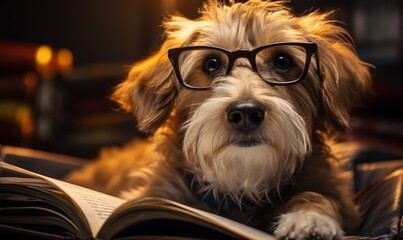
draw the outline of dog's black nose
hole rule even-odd
[[[231,125],[235,128],[243,131],[248,132],[258,127],[264,119],[265,113],[265,106],[261,103],[255,100],[249,99],[241,100],[231,103],[227,108],[227,119]]]

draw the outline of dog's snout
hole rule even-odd
[[[255,100],[249,99],[243,100],[236,101],[230,104],[227,109],[227,119],[230,124],[235,128],[244,132],[248,132],[258,127],[264,119],[265,113],[265,106],[261,103]]]

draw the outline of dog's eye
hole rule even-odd
[[[203,69],[205,72],[210,74],[215,72],[219,70],[221,67],[222,66],[221,61],[219,57],[214,55],[215,56],[209,56],[206,58],[205,59],[203,65]]]
[[[292,65],[292,61],[290,57],[286,54],[280,54],[275,57],[274,62],[275,67],[279,69],[280,70],[288,70]]]

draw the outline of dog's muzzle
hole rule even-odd
[[[264,119],[265,115],[265,106],[261,103],[255,100],[251,99],[242,99],[244,100],[239,100],[231,103],[227,108],[227,119],[230,124],[237,130],[241,131],[245,134],[249,133],[254,129],[258,128]]]

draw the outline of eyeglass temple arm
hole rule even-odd
[[[319,56],[318,52],[315,52],[315,58],[317,66],[317,73],[319,77],[321,83],[323,83],[324,78],[325,76],[324,77],[324,72],[321,72],[320,64],[319,60]]]

